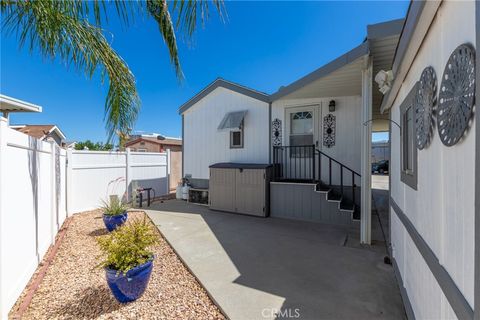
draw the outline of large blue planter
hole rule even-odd
[[[126,210],[123,214],[117,215],[103,215],[103,220],[106,227],[110,232],[114,230],[125,223],[128,217],[128,214]]]
[[[128,271],[125,276],[121,271],[118,275],[116,270],[105,268],[107,282],[114,296],[119,302],[124,303],[133,301],[139,298],[144,292],[149,281],[153,266],[153,259]]]

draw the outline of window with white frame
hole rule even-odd
[[[242,128],[238,130],[230,131],[230,148],[243,148],[244,144],[243,129],[243,125]]]
[[[400,107],[401,119],[401,181],[416,190],[417,188],[417,150],[415,140],[415,96],[417,89],[417,84],[415,84],[403,102]]]
[[[140,148],[136,151],[141,152],[147,152],[147,149],[141,148]]]

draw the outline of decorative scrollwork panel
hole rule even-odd
[[[323,122],[323,145],[327,147],[328,148],[330,148],[335,145],[336,123],[336,118],[333,114],[329,114],[324,117]]]
[[[281,146],[282,144],[282,121],[279,119],[277,118],[272,121],[272,145],[275,146]]]

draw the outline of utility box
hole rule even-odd
[[[251,215],[265,217],[269,216],[269,188],[273,169],[272,165],[266,164],[223,163],[218,163],[210,166],[209,195],[209,201],[210,209],[232,212]]]

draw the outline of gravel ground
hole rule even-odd
[[[147,289],[141,298],[136,301],[126,304],[121,304],[116,301],[106,283],[104,270],[97,268],[99,251],[95,238],[107,233],[99,210],[74,215],[71,223],[61,245],[29,307],[24,314],[23,319],[224,319],[224,317],[208,296],[205,291],[182,263],[172,249],[159,233],[159,243],[153,250],[156,256],[152,275]],[[129,218],[143,218],[144,212],[129,212]],[[25,290],[12,310],[16,310],[25,295]]]

